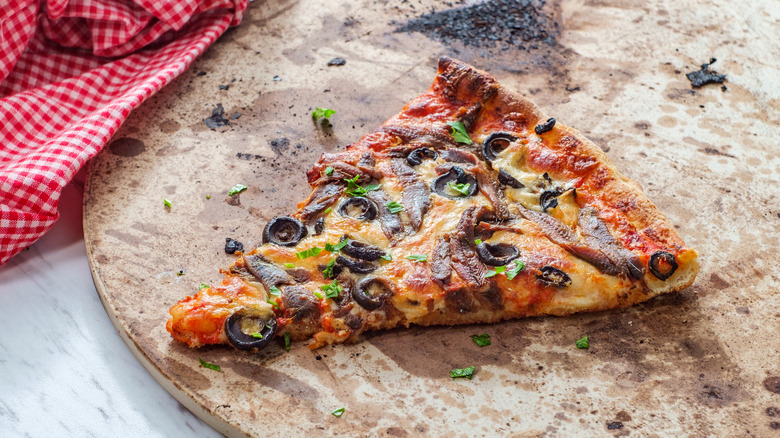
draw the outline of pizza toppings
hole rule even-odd
[[[548,265],[541,267],[537,273],[537,280],[544,284],[556,287],[557,288],[564,288],[570,285],[572,281],[570,277],[560,269]]]
[[[558,188],[550,190],[546,190],[541,193],[539,200],[540,206],[543,212],[545,212],[550,209],[556,208],[558,205],[558,201],[557,197],[562,194],[561,189]]]
[[[391,161],[392,172],[397,176],[402,188],[402,202],[405,207],[413,231],[419,230],[423,219],[430,206],[430,189],[420,178],[420,174],[407,164],[405,160],[396,158]]]
[[[293,217],[285,216],[280,216],[272,219],[266,225],[262,234],[262,243],[271,243],[282,246],[294,246],[303,238],[307,235],[307,229],[302,223]]]
[[[422,147],[414,150],[408,155],[406,160],[409,166],[413,167],[422,164],[423,159],[427,158],[435,161],[438,157],[438,153],[434,150],[426,147]]]
[[[498,175],[498,181],[505,186],[513,188],[518,189],[525,187],[523,183],[518,180],[510,175],[506,170],[500,168]]]
[[[433,182],[433,191],[442,196],[452,199],[456,199],[461,197],[472,196],[477,192],[478,188],[477,180],[458,166],[452,166],[448,172],[436,178]]]
[[[363,221],[370,221],[375,219],[377,215],[377,206],[369,199],[362,196],[357,196],[348,198],[342,202],[338,208],[338,212],[343,216],[352,218]]]
[[[348,257],[340,255],[336,259],[337,264],[344,267],[348,269],[353,273],[358,274],[367,274],[373,272],[377,267],[372,263],[368,261],[362,260],[358,260]]]
[[[246,307],[238,310],[227,318],[225,324],[225,329],[228,340],[236,349],[247,351],[256,351],[268,345],[275,332],[277,326],[277,322],[272,312],[263,312],[258,309]],[[254,336],[252,335],[259,332],[260,336]]]
[[[476,252],[481,261],[486,264],[492,266],[504,266],[508,264],[513,260],[519,257],[520,251],[513,245],[506,243],[498,243],[494,244],[482,242],[476,245]]]
[[[657,251],[651,255],[649,262],[649,269],[654,276],[660,280],[664,281],[671,277],[678,268],[678,264],[673,254],[665,251]]]
[[[556,123],[556,120],[553,118],[549,118],[545,123],[541,124],[535,126],[534,130],[537,135],[542,135],[542,134],[552,130]]]
[[[377,277],[370,276],[365,278],[358,283],[356,288],[352,289],[352,297],[360,306],[369,311],[372,311],[380,308],[387,298],[392,295],[392,290],[389,285],[387,280]]]
[[[261,255],[257,255],[243,256],[243,265],[247,272],[248,272],[262,283],[264,287],[268,290],[281,284],[290,284],[294,283],[294,279],[283,269],[273,264],[265,262]]]
[[[467,145],[471,145],[472,141],[469,136],[463,123],[458,121],[452,121],[447,123],[452,129],[451,133],[452,137],[455,142],[462,143]]]
[[[511,134],[503,132],[497,132],[489,135],[482,145],[481,151],[483,156],[486,161],[491,162],[496,159],[498,155],[512,143],[518,139],[517,137]]]
[[[342,248],[342,252],[352,257],[363,260],[370,261],[374,261],[378,260],[384,256],[385,252],[375,246],[360,242],[351,240]]]

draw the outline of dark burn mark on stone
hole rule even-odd
[[[769,427],[774,430],[780,430],[780,422],[774,421],[772,422],[770,422]]]
[[[290,142],[288,138],[282,137],[283,138],[278,138],[271,141],[270,144],[271,148],[276,154],[280,154],[284,151],[288,149]]]
[[[204,71],[200,71],[195,75],[198,76],[205,76],[207,73]]]
[[[611,430],[615,430],[622,429],[624,426],[622,422],[618,421],[614,421],[612,422],[608,422],[606,423],[607,429]]]
[[[772,376],[765,379],[763,383],[765,388],[769,391],[780,395],[780,377]]]
[[[216,128],[225,126],[229,125],[229,120],[225,116],[225,112],[224,108],[221,103],[218,103],[216,107],[212,111],[212,115],[208,118],[204,119],[204,123],[212,130],[215,130]]]
[[[346,64],[346,60],[342,58],[338,57],[332,59],[326,64],[329,66],[342,66]]]
[[[698,88],[710,83],[723,83],[727,76],[719,74],[715,71],[710,71],[709,66],[716,62],[716,58],[711,58],[709,62],[702,64],[700,70],[690,72],[685,74],[694,88]]]
[[[772,417],[780,417],[780,408],[774,407],[768,407],[765,412],[767,416]]]
[[[247,160],[254,159],[256,160],[264,158],[262,156],[257,154],[241,153],[240,152],[235,155],[239,159]]]
[[[732,158],[736,158],[735,156],[721,151],[715,148],[711,147],[706,147],[701,150],[702,151],[707,154],[712,155],[728,157]]]
[[[219,86],[218,86],[220,90],[228,90],[230,86],[229,84],[225,85],[220,84]]]
[[[110,151],[115,155],[126,157],[136,156],[144,152],[146,148],[144,143],[138,139],[127,137],[116,139],[109,147]]]
[[[523,50],[537,49],[540,43],[551,46],[555,44],[558,31],[558,25],[553,18],[543,13],[544,0],[498,0],[459,8],[427,13],[411,20],[396,30],[396,32],[420,32],[432,39],[440,41],[448,45],[458,41],[468,46],[477,47],[514,46]]]

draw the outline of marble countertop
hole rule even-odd
[[[83,170],[64,190],[60,204],[61,217],[49,233],[30,247],[0,267],[0,399],[0,435],[5,437],[28,436],[177,436],[183,434],[201,437],[220,436],[211,427],[193,415],[159,385],[133,356],[113,327],[102,305],[93,283],[84,246],[82,224],[82,201],[84,174]]]

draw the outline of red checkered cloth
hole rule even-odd
[[[63,188],[86,162],[103,148],[131,111],[181,73],[230,26],[239,24],[249,0],[10,0],[10,4],[0,7],[0,143],[0,265],[41,237],[58,219],[57,205]]]

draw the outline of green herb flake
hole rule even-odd
[[[471,366],[463,369],[454,369],[450,371],[450,377],[454,379],[457,378],[467,378],[471,380],[473,376],[475,370],[475,366]]]
[[[269,290],[269,294],[273,296],[279,296],[281,295],[281,291],[276,286],[272,286]]]
[[[312,116],[315,121],[319,120],[321,118],[330,119],[328,118],[334,114],[335,114],[335,110],[330,109],[326,108],[316,107],[312,112]]]
[[[165,207],[170,209],[172,206],[172,204],[170,200],[166,199],[164,199],[164,205]]]
[[[237,184],[231,188],[228,194],[230,196],[232,196],[240,193],[246,190],[248,187],[242,184]]]
[[[513,280],[519,273],[521,271],[525,268],[525,263],[519,260],[514,260],[515,267],[514,265],[514,267],[507,270],[505,275],[509,280]]]
[[[332,252],[337,252],[341,250],[343,248],[350,242],[350,238],[347,238],[334,245],[329,243],[325,243],[325,251]]]
[[[291,340],[290,333],[286,332],[285,334],[284,332],[284,346],[285,350],[289,352],[291,348]]]
[[[388,253],[383,256],[381,256],[381,258],[387,261],[392,261],[392,255],[389,253]]]
[[[328,166],[324,171],[325,174],[329,176],[333,174],[334,168],[332,166]]]
[[[201,358],[199,356],[199,359],[200,365],[206,368],[216,371],[221,371],[221,370],[220,366],[215,364],[209,363],[205,361]]]
[[[345,409],[346,408],[342,407],[331,412],[332,415],[336,417],[341,417],[345,411]]]
[[[263,337],[262,333],[258,332],[254,332],[256,333],[252,333],[251,336],[255,338],[262,339]]]
[[[405,257],[406,259],[411,260],[415,262],[427,262],[427,255],[423,255],[425,254],[421,255],[410,255]]]
[[[365,187],[358,185],[357,182],[361,175],[357,175],[351,179],[347,178],[343,179],[347,184],[347,190],[344,192],[349,196],[355,197],[360,196],[365,196],[368,192],[377,190],[382,186],[377,184],[373,185],[369,185]]]
[[[321,286],[320,289],[325,292],[325,296],[328,298],[337,298],[342,291],[342,287],[338,285],[338,280],[334,280],[331,284]]]
[[[205,289],[210,287],[209,285],[202,283],[201,283],[199,287],[199,290]]]
[[[385,204],[390,213],[395,214],[400,212],[404,209],[402,205],[396,201],[392,201]]]
[[[295,268],[295,264],[293,263],[285,263],[285,268],[290,269],[291,269]]]
[[[468,196],[469,192],[470,183],[457,183],[453,181],[447,182],[447,187],[451,189],[452,191],[456,192],[461,196]]]
[[[331,212],[332,211],[332,207],[328,207],[324,212],[324,214],[327,214]]]
[[[177,276],[181,276],[185,275],[185,274],[184,270],[179,270],[176,274]]]
[[[492,344],[490,340],[490,335],[486,334],[481,334],[483,335],[472,335],[470,336],[471,338],[474,342],[476,344],[480,347],[490,346]]]
[[[211,197],[211,195],[206,195],[206,199],[210,199]]]
[[[323,249],[318,247],[315,247],[296,253],[297,258],[302,260],[311,257],[315,257],[319,255],[323,250]]]
[[[272,305],[273,308],[278,308],[279,306],[279,305],[274,299],[273,301],[270,297],[267,299],[267,303],[271,305]]]
[[[322,299],[324,298],[323,295],[318,292],[314,291],[316,292],[313,292],[313,293],[317,298],[321,300]]]
[[[489,271],[485,276],[487,278],[492,277],[500,273],[504,273],[506,270],[506,266],[497,266],[493,271]]]
[[[480,239],[475,239],[474,241],[475,245],[478,245],[482,243],[482,240]]]
[[[333,277],[333,269],[335,265],[335,258],[328,263],[323,271],[322,271],[324,278],[329,279]]]
[[[576,341],[575,344],[578,349],[588,349],[589,347],[589,343],[588,336],[586,335]]]
[[[471,145],[472,141],[469,136],[463,123],[461,122],[450,122],[446,123],[452,128],[451,134],[454,140],[459,143],[463,143],[467,145]]]

